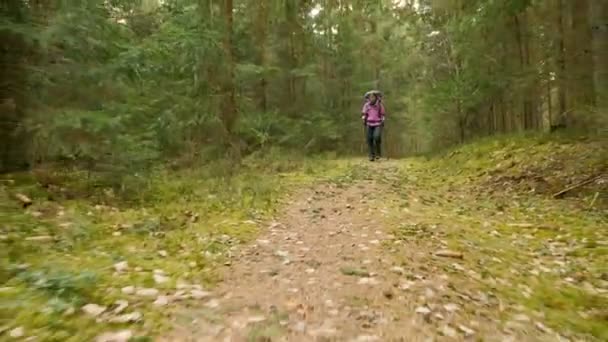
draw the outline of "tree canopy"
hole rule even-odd
[[[362,140],[358,117],[364,92],[377,87],[385,93],[389,119],[387,141],[390,156],[428,152],[482,136],[529,130],[549,130],[565,126],[593,131],[605,126],[607,95],[607,7],[602,1],[386,0],[311,0],[307,1],[197,0],[26,1],[10,0],[2,3],[0,97],[3,111],[1,169],[8,170],[51,161],[75,162],[91,168],[147,166],[154,162],[208,160],[229,154],[234,159],[272,147],[308,153],[331,151],[347,154],[361,152]]]

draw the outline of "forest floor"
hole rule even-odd
[[[135,209],[66,207],[63,214],[34,206],[26,216],[58,225],[62,230],[19,236],[16,228],[4,228],[2,242],[10,243],[5,285],[0,292],[3,306],[12,309],[12,314],[0,316],[5,324],[1,333],[20,339],[36,337],[40,340],[85,340],[96,336],[97,341],[157,340],[166,341],[379,341],[600,341],[608,338],[608,244],[605,162],[600,141],[550,142],[526,139],[520,141],[482,142],[429,159],[418,158],[371,163],[360,160],[331,161],[304,171],[279,171],[255,179],[258,189],[231,184],[229,189],[250,200],[216,199],[208,188],[200,193],[171,190],[188,198]],[[66,246],[66,216],[73,220],[88,210],[78,224],[95,226],[104,232],[94,241],[84,233],[72,238],[74,246]],[[552,198],[555,192],[591,178],[595,181],[567,193],[563,198]],[[84,282],[86,276],[69,268],[95,269],[94,285]],[[59,275],[47,270],[62,263],[67,270]],[[149,223],[149,216],[169,217],[157,225]],[[25,219],[21,216],[0,223],[13,226]],[[222,203],[220,209],[191,200]],[[54,245],[31,251],[31,244]],[[254,179],[244,178],[239,182],[250,184]],[[164,221],[181,221],[174,227]],[[35,310],[24,312],[24,303]]]

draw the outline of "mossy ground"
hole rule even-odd
[[[0,190],[1,219],[0,284],[0,326],[4,334],[16,327],[24,327],[26,336],[35,336],[44,341],[75,341],[90,340],[102,331],[121,328],[120,324],[101,324],[83,314],[79,309],[83,304],[92,303],[110,307],[119,299],[129,299],[129,311],[141,311],[145,317],[135,328],[141,336],[152,335],[166,327],[164,323],[169,310],[154,308],[151,300],[141,300],[123,295],[120,288],[128,286],[153,287],[161,291],[173,289],[178,281],[210,287],[220,279],[215,269],[230,256],[231,247],[250,240],[280,207],[282,199],[294,189],[319,178],[347,176],[348,163],[336,162],[330,163],[325,159],[309,160],[281,157],[272,161],[268,159],[249,159],[237,173],[222,164],[204,166],[196,170],[180,171],[159,170],[143,177],[137,182],[126,180],[119,195],[107,188],[90,186],[103,181],[95,175],[49,170],[5,176]],[[14,197],[17,192],[30,196],[34,204],[24,210]],[[152,273],[157,269],[164,270],[171,280],[163,284],[155,284]],[[127,261],[131,270],[118,274],[112,266],[119,261]]]
[[[608,340],[608,221],[606,184],[601,181],[568,193],[563,199],[554,199],[552,194],[591,176],[606,174],[607,160],[605,141],[565,137],[549,140],[544,137],[511,137],[470,144],[438,156],[400,161],[398,170],[387,181],[394,185],[395,192],[388,197],[394,201],[390,219],[395,228],[395,234],[403,239],[427,247],[431,253],[443,244],[464,253],[463,264],[466,270],[455,270],[446,260],[445,270],[461,276],[462,287],[495,294],[508,302],[501,314],[506,322],[513,313],[524,308],[531,317],[541,318],[557,331],[566,331],[584,338]]]
[[[387,220],[395,229],[395,237],[431,252],[443,244],[464,253],[464,272],[445,262],[445,270],[460,277],[461,287],[493,293],[507,301],[501,315],[506,322],[514,311],[527,310],[532,317],[541,317],[554,329],[601,340],[608,339],[607,285],[608,279],[608,221],[605,183],[594,183],[567,194],[564,199],[554,199],[550,194],[606,170],[605,142],[586,139],[530,137],[507,137],[474,143],[439,155],[391,162],[381,168],[355,160],[285,158],[272,155],[248,159],[237,172],[221,162],[186,171],[158,170],[146,176],[129,175],[110,191],[96,175],[74,172],[47,172],[4,176],[0,185],[0,325],[2,333],[22,325],[26,334],[47,341],[86,341],[103,331],[118,329],[122,326],[97,323],[78,310],[86,302],[109,306],[125,296],[119,290],[125,286],[154,287],[162,291],[174,288],[178,280],[210,287],[221,279],[215,268],[229,259],[233,247],[253,239],[260,228],[268,224],[291,191],[325,179],[340,187],[347,187],[356,180],[373,178],[388,183],[394,191],[385,194],[389,209]],[[150,301],[129,297],[130,308],[145,314],[141,323],[128,325],[141,336],[153,336],[166,327],[171,310],[154,308]],[[13,197],[16,192],[31,196],[35,204],[24,210]],[[274,335],[278,325],[263,325],[250,337]],[[155,284],[152,275],[154,269],[164,270],[171,280],[164,284]],[[130,271],[117,274],[112,266],[118,261],[128,261]]]

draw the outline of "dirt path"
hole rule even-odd
[[[451,278],[440,266],[454,264],[456,260],[436,261],[423,244],[401,245],[397,251],[395,239],[386,223],[388,185],[368,180],[363,180],[344,186],[325,182],[295,195],[281,217],[260,235],[255,243],[244,247],[226,270],[224,280],[203,306],[181,312],[176,321],[177,328],[164,341],[434,341],[451,340],[516,341],[556,341],[555,336],[547,336],[525,316],[506,328],[499,322],[500,300],[493,298],[478,299],[462,288],[468,286]],[[395,251],[402,253],[396,258]]]

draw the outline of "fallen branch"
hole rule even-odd
[[[441,257],[454,258],[459,259],[463,259],[463,255],[462,253],[449,250],[442,250],[435,252],[435,256]]]
[[[567,193],[580,187],[584,186],[600,179],[603,175],[597,175],[599,176],[592,177],[588,179],[571,186],[564,189],[558,192],[553,195],[554,198],[560,198],[564,196]]]

